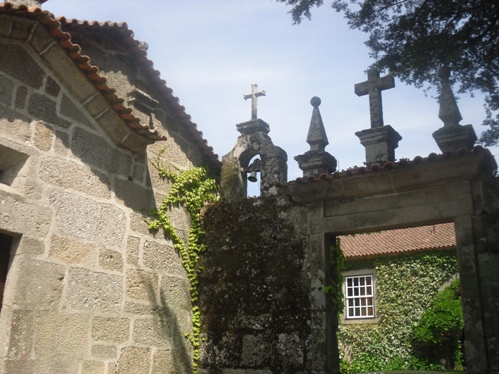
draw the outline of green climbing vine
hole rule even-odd
[[[341,242],[339,237],[337,237],[335,242],[336,243],[330,246],[329,251],[330,271],[331,283],[324,288],[324,293],[331,295],[332,309],[339,319],[343,311],[343,277],[342,272],[344,264],[344,257],[343,252],[341,249]]]
[[[458,271],[455,252],[437,251],[412,254],[414,255],[381,258],[370,260],[345,262],[344,270],[375,269],[377,276],[377,309],[380,319],[379,323],[373,324],[349,324],[340,326],[340,344],[348,350],[352,362],[348,374],[368,371],[412,369],[429,370],[442,369],[442,365],[438,362],[433,362],[427,357],[420,355],[414,342],[414,329],[424,313],[432,306],[433,300],[438,293],[440,287],[455,276]]]
[[[170,182],[171,186],[160,207],[149,212],[152,219],[147,221],[150,230],[155,231],[162,229],[167,237],[172,240],[174,248],[180,255],[182,264],[190,282],[190,294],[192,306],[192,332],[185,334],[193,346],[193,374],[197,374],[199,355],[199,349],[201,341],[200,332],[200,312],[198,302],[199,295],[198,284],[198,276],[202,269],[198,264],[200,253],[206,250],[206,246],[202,244],[201,240],[205,233],[200,224],[200,212],[204,205],[218,200],[218,186],[216,180],[208,175],[207,168],[197,167],[182,171],[175,167],[170,168],[165,166],[160,159],[164,149],[159,152],[156,160],[151,160],[152,165],[156,168],[161,178]],[[190,227],[187,244],[176,231],[169,217],[172,207],[185,207],[190,217]]]
[[[336,316],[338,321],[340,320],[343,309],[343,278],[342,271],[344,264],[344,255],[341,246],[341,241],[339,237],[336,237],[334,244],[330,245],[329,250],[329,273],[330,279],[329,284],[324,287],[324,293],[330,296],[331,313]],[[330,353],[338,358],[340,364],[339,369],[341,370],[345,363],[341,357],[341,353],[338,348],[338,346],[334,346],[334,351]],[[338,324],[334,322],[332,333],[338,337]]]

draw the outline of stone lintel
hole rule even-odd
[[[309,151],[302,155],[295,156],[295,159],[298,163],[300,168],[303,172],[303,177],[307,177],[316,176],[326,173],[331,173],[336,171],[337,161],[332,155],[325,151]]]
[[[243,135],[247,135],[252,134],[258,132],[264,132],[262,133],[267,134],[270,132],[270,128],[268,124],[264,121],[260,119],[256,119],[241,123],[236,125],[237,130]]]
[[[452,126],[445,126],[441,128],[433,133],[433,137],[442,152],[456,152],[461,149],[470,150],[473,148],[474,144],[477,139],[477,137],[473,128],[472,125],[454,125]]]
[[[377,127],[357,132],[354,134],[360,139],[361,143],[366,149],[366,165],[370,165],[377,163],[391,161],[395,160],[395,150],[398,146],[398,143],[402,138],[398,132],[393,129],[390,125],[384,125],[386,126]]]

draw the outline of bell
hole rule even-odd
[[[257,173],[256,171],[252,171],[248,177],[248,181],[253,182],[257,182]]]

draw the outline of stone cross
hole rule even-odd
[[[369,95],[371,128],[379,127],[383,126],[382,100],[381,91],[384,90],[394,88],[395,86],[394,78],[390,75],[385,76],[381,78],[378,70],[368,70],[368,80],[364,82],[356,84],[354,85],[355,92],[358,96]]]
[[[252,84],[252,93],[243,95],[245,100],[246,100],[250,98],[252,99],[252,113],[251,118],[252,120],[257,119],[257,98],[261,96],[266,96],[266,95],[265,91],[258,92],[258,85],[256,84]]]

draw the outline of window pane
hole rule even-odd
[[[355,276],[345,277],[345,294],[346,318],[367,318],[374,317],[373,279],[372,275],[361,275],[359,276]]]

